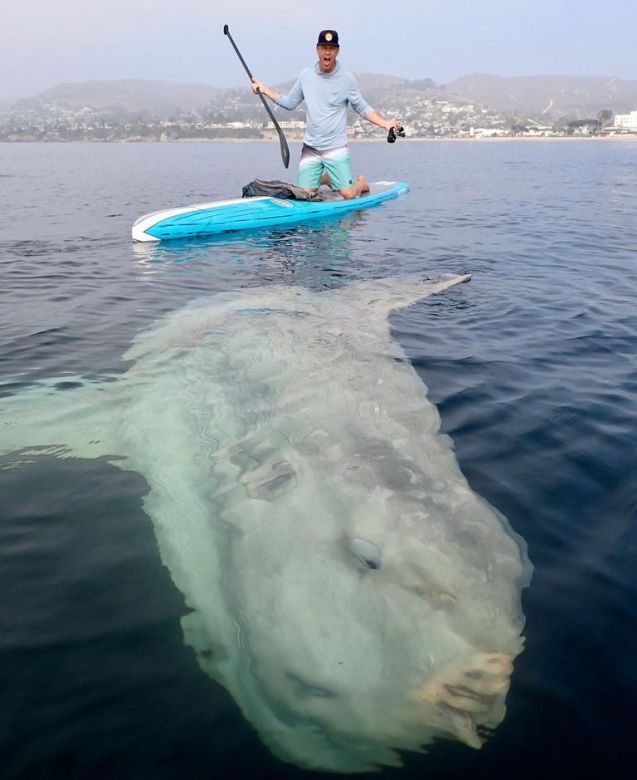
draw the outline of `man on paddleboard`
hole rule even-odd
[[[318,61],[314,66],[303,70],[288,95],[280,94],[253,78],[252,89],[255,94],[260,92],[285,109],[294,110],[304,99],[306,106],[306,128],[299,166],[298,185],[309,192],[315,192],[323,182],[338,191],[346,199],[355,198],[370,190],[365,177],[361,175],[354,182],[347,142],[346,124],[348,104],[369,122],[388,131],[392,129],[397,133],[403,131],[400,122],[387,120],[369,106],[361,95],[353,75],[338,64],[337,59],[340,50],[338,33],[334,30],[324,30],[319,33],[316,49]]]

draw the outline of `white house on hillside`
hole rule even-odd
[[[616,114],[614,118],[613,129],[618,129],[636,132],[637,130],[637,109],[627,114]]]

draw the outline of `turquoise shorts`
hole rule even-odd
[[[325,151],[320,151],[304,144],[302,150],[298,173],[298,183],[301,188],[314,190],[319,188],[321,176],[325,170],[328,175],[332,188],[338,190],[349,188],[353,185],[353,176],[350,156],[347,147],[342,147]]]

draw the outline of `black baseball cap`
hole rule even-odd
[[[317,45],[332,45],[338,47],[339,45],[339,40],[338,33],[334,30],[322,30],[319,34],[318,38]]]

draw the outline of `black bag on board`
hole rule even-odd
[[[319,201],[324,199],[322,193],[309,193],[297,186],[292,184],[276,180],[270,181],[256,179],[251,182],[242,188],[242,197],[244,198],[268,196],[283,199],[287,199],[311,201]]]

